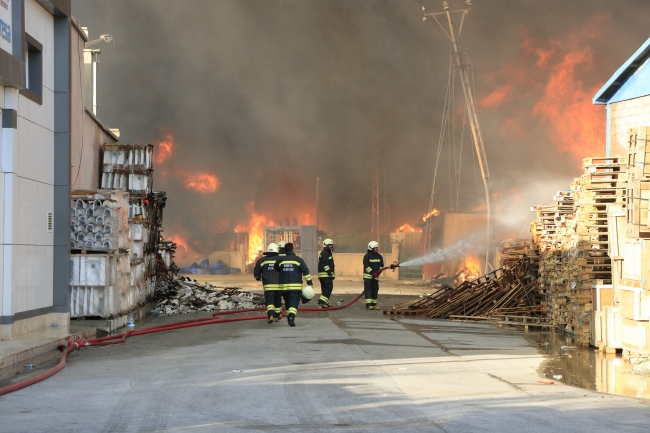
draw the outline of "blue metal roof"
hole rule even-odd
[[[596,94],[593,98],[593,104],[605,104],[609,102],[616,102],[622,100],[631,99],[635,97],[644,96],[650,94],[650,81],[646,80],[636,80],[628,90],[625,95],[617,95],[617,101],[612,101],[613,98],[632,76],[643,66],[650,56],[650,37],[616,72]]]

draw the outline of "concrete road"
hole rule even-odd
[[[126,345],[87,349],[73,354],[66,368],[45,382],[0,398],[0,431],[7,432],[374,432],[647,432],[650,424],[650,408],[647,401],[596,393],[560,384],[540,385],[537,371],[544,358],[532,342],[512,331],[502,331],[490,325],[463,324],[425,319],[390,320],[377,311],[365,311],[360,302],[345,310],[328,313],[299,313],[295,329],[287,326],[286,320],[270,325],[260,321],[212,325],[128,339]],[[143,326],[184,319],[186,316],[154,318]]]
[[[184,274],[184,276],[193,279],[202,284],[208,282],[217,287],[240,287],[253,292],[263,292],[262,283],[255,280],[253,276],[248,274],[220,275],[212,275]],[[405,281],[385,279],[380,281],[381,291],[382,294],[404,295],[418,295],[429,294],[434,290],[433,288],[419,285],[422,281]],[[337,277],[335,281],[336,293],[341,294],[359,294],[363,289],[363,281],[361,278]],[[319,288],[319,284],[316,280],[315,286]]]

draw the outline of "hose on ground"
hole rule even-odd
[[[54,367],[38,375],[20,382],[0,388],[0,396],[19,390],[45,380],[64,368],[67,361],[67,354],[82,347],[95,347],[122,344],[129,337],[198,326],[221,323],[267,319],[267,315],[231,318],[220,319],[219,316],[258,311],[266,311],[266,308],[252,308],[250,309],[232,310],[224,312],[219,312],[209,317],[180,321],[137,330],[128,330],[122,334],[85,340],[77,339],[68,342],[64,345],[60,347],[62,354],[59,363]],[[363,296],[363,292],[350,302],[340,306],[324,308],[300,308],[299,311],[333,311],[349,307],[357,301]]]

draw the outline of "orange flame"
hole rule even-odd
[[[434,208],[434,209],[429,212],[423,216],[423,221],[426,222],[426,220],[432,216],[438,216],[440,213],[440,211]]]
[[[201,193],[212,193],[216,191],[220,185],[220,183],[218,179],[215,175],[206,173],[195,173],[189,174],[189,173],[184,175],[184,182],[186,187],[194,190]]]
[[[415,228],[411,226],[407,223],[399,227],[396,232],[405,232],[403,233],[410,232],[422,232],[422,228],[418,227]]]
[[[176,262],[184,264],[189,261],[195,258],[196,254],[192,249],[188,240],[187,237],[179,234],[172,235],[166,235],[166,239],[175,243],[177,246],[175,253],[175,258]]]
[[[605,118],[601,108],[592,104],[591,97],[603,83],[587,82],[588,74],[594,67],[594,51],[589,43],[601,36],[603,24],[608,20],[608,15],[594,14],[582,28],[556,39],[551,39],[544,43],[534,39],[526,29],[521,34],[522,41],[517,59],[501,69],[485,76],[486,81],[493,84],[493,91],[479,99],[479,106],[491,109],[496,109],[507,103],[513,103],[512,110],[518,113],[515,117],[506,118],[501,127],[502,135],[511,137],[521,135],[522,130],[539,121],[544,125],[551,141],[559,152],[570,154],[579,164],[585,156],[602,154],[604,150]],[[529,109],[522,110],[520,95],[524,95],[530,103]]]
[[[463,260],[459,268],[459,270],[463,269],[463,271],[460,275],[459,278],[461,282],[474,280],[480,277],[481,268],[479,259],[475,256],[466,256]]]
[[[175,145],[175,141],[171,134],[167,133],[164,139],[158,143],[158,151],[154,155],[154,162],[158,164],[162,164],[166,160],[172,155],[172,150]]]
[[[252,202],[245,208],[251,213],[251,219],[247,226],[239,225],[235,227],[235,232],[239,233],[244,232],[248,232],[249,240],[247,263],[253,263],[261,252],[265,249],[263,242],[263,227],[269,225],[270,225],[270,219],[267,223],[267,218],[263,215],[259,214],[254,211],[254,203]]]

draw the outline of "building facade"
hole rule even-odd
[[[650,220],[649,216],[650,188],[650,148],[647,144],[650,126],[650,38],[616,71],[593,98],[594,104],[605,104],[607,109],[607,155],[609,163],[626,167],[625,175],[618,175],[623,189],[620,195],[622,199],[607,206],[607,225],[609,236],[609,256],[611,260],[612,280],[611,286],[594,287],[593,305],[595,310],[592,328],[592,344],[611,352],[618,350],[638,354],[650,354]]]
[[[102,123],[84,102],[88,78],[84,61],[87,51],[88,34],[71,16],[71,0],[1,0],[0,5],[0,107],[2,118],[2,133],[0,137],[0,236],[2,240],[0,251],[0,339],[7,340],[56,324],[60,326],[69,326],[70,198],[71,189],[95,189],[99,187],[102,144],[118,142],[116,134]],[[100,50],[94,48],[95,58]]]

